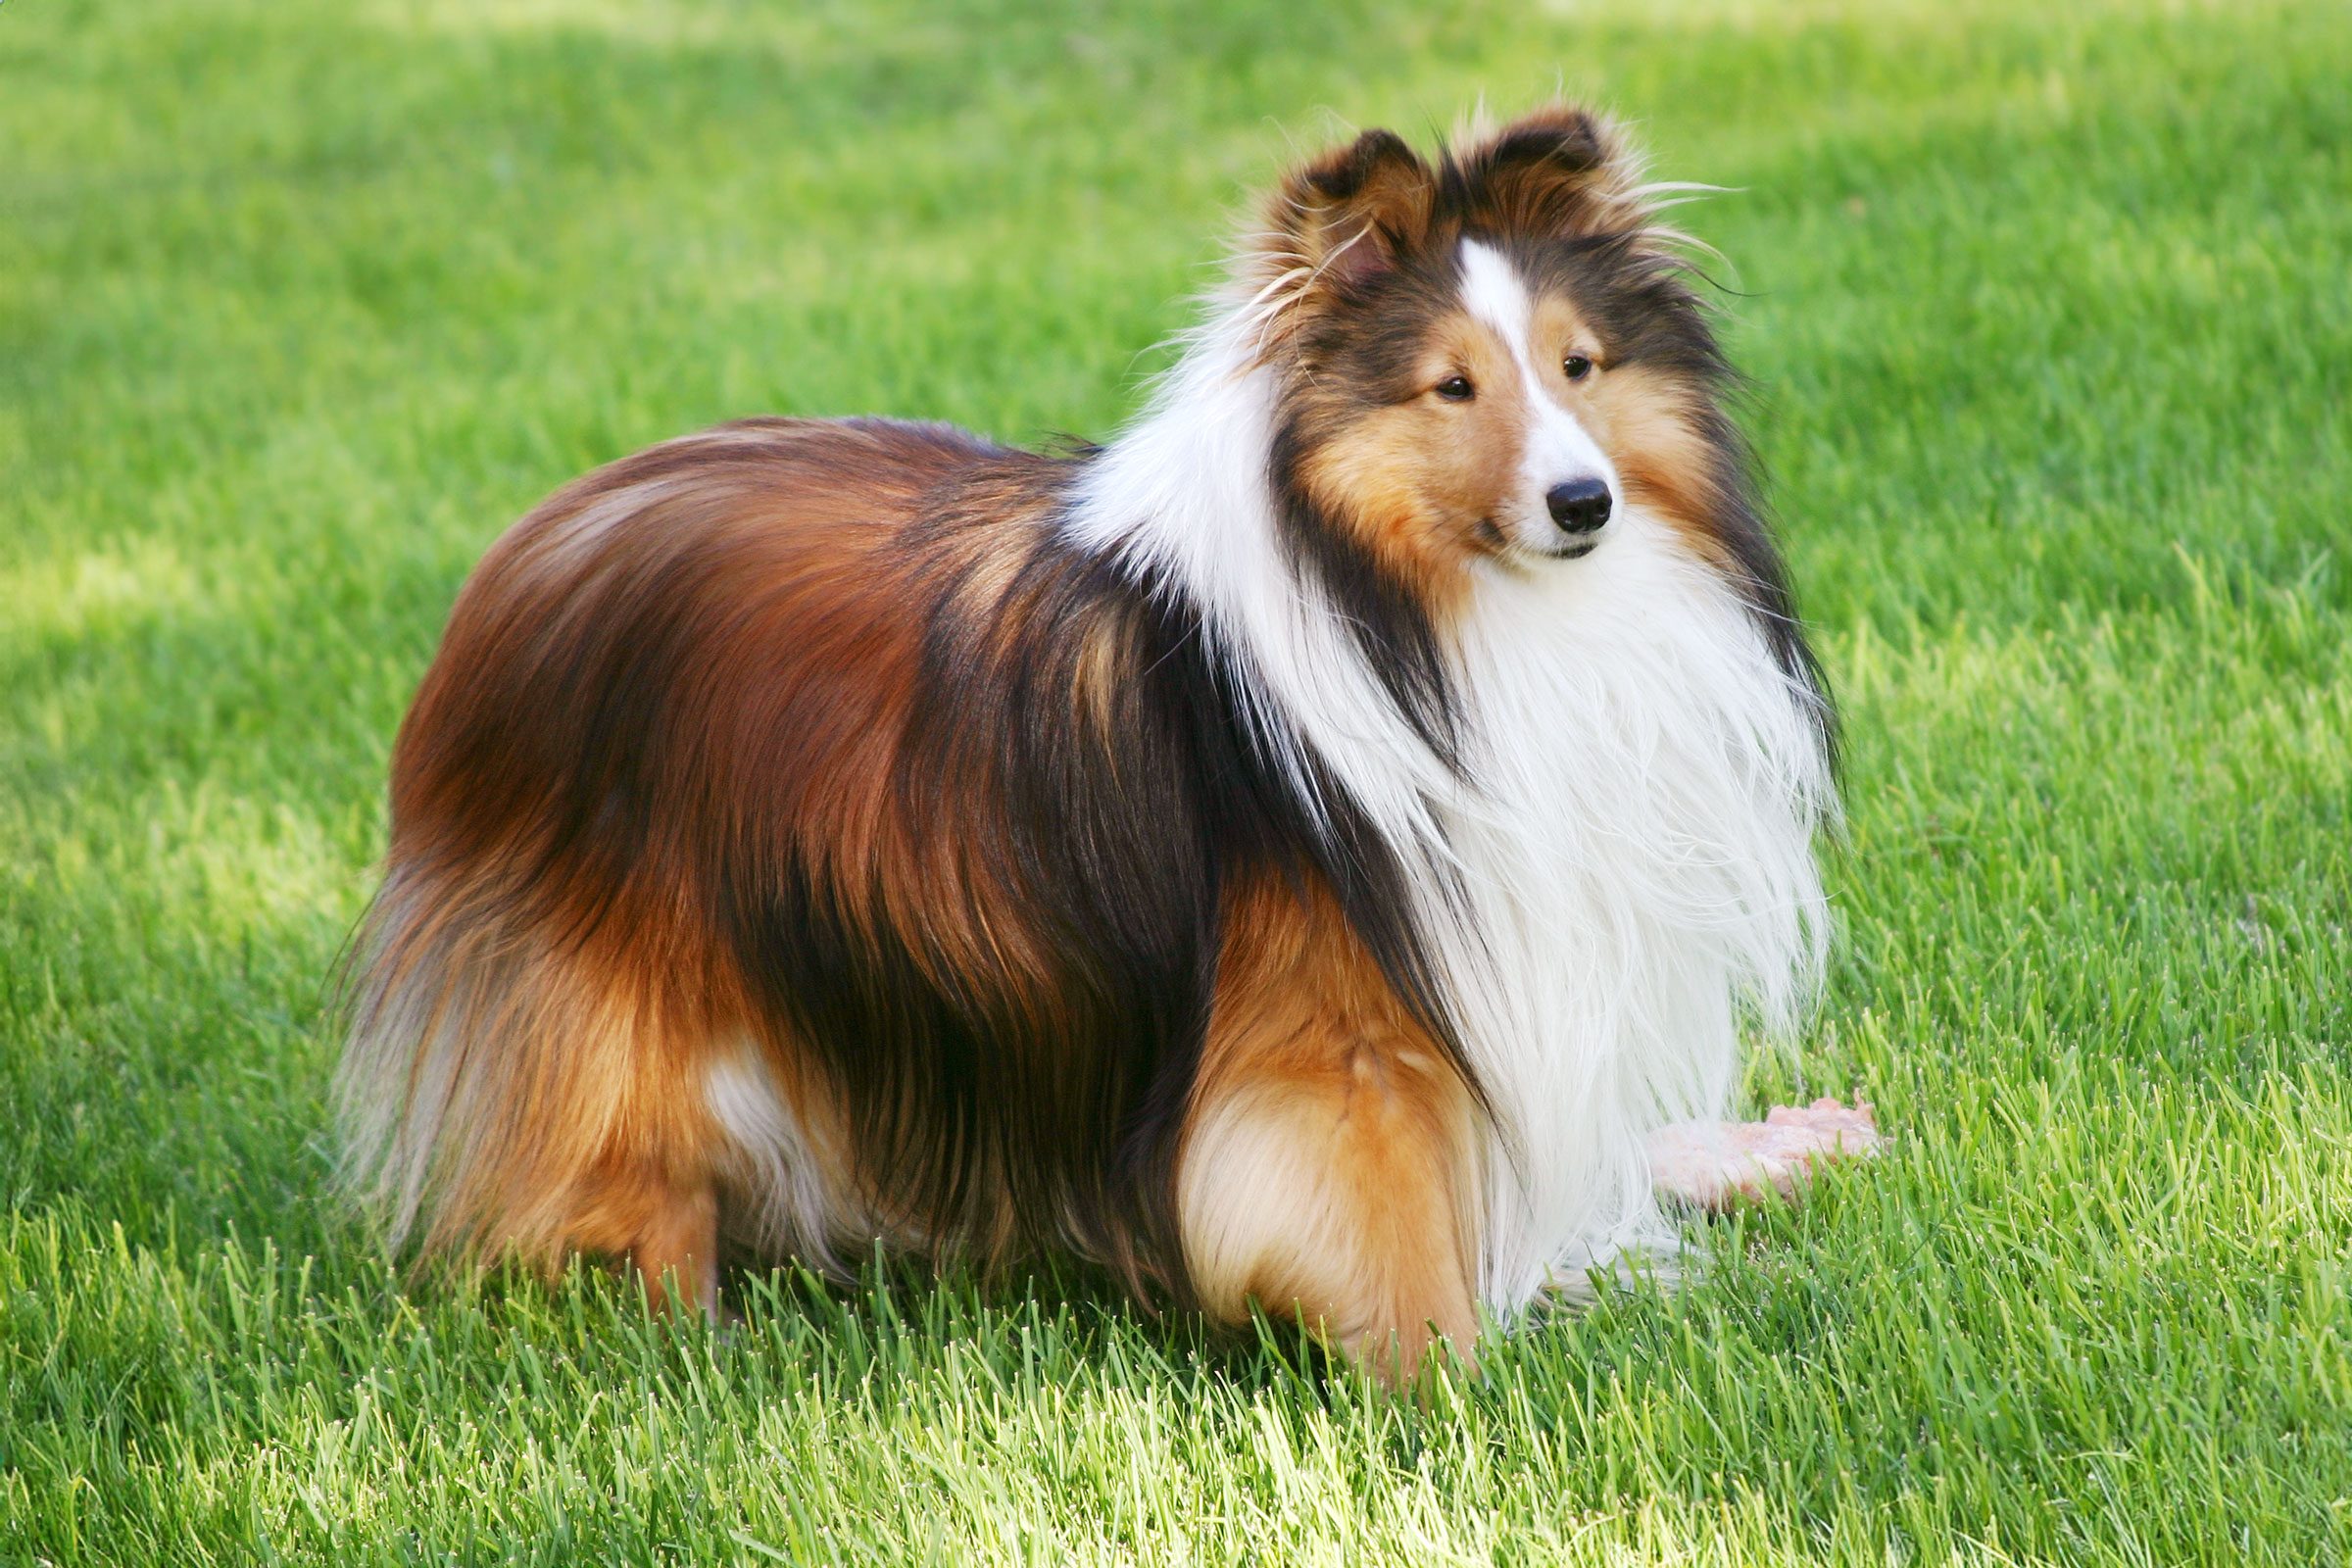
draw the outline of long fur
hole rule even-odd
[[[1152,412],[1089,475],[1070,526],[1198,600],[1225,658],[1250,671],[1253,728],[1310,802],[1342,792],[1408,869],[1415,925],[1433,956],[1465,1057],[1494,1115],[1483,1294],[1495,1308],[1515,1311],[1554,1276],[1666,1236],[1649,1194],[1640,1139],[1649,1128],[1724,1114],[1735,1083],[1738,1004],[1750,1003],[1769,1027],[1792,1023],[1817,979],[1828,927],[1810,843],[1832,800],[1819,688],[1774,657],[1775,631],[1734,584],[1676,549],[1668,526],[1636,510],[1625,536],[1570,576],[1481,575],[1446,673],[1464,738],[1459,765],[1433,745],[1361,657],[1356,633],[1319,586],[1288,574],[1264,493],[1228,455],[1266,415],[1262,372],[1217,365],[1219,343],[1205,336]]]
[[[399,1238],[461,1260],[618,1252],[709,1292],[720,1238],[821,1263],[873,1243],[990,1259],[1066,1247],[1216,1315],[1293,1304],[1352,1346],[1476,1331],[1468,1294],[1506,1318],[1578,1270],[1670,1236],[1649,1194],[1644,1134],[1727,1108],[1743,1014],[1783,1027],[1810,996],[1828,935],[1811,841],[1833,805],[1830,719],[1725,402],[1736,389],[1656,203],[1607,124],[1561,107],[1426,162],[1379,131],[1292,174],[1142,417],[1103,449],[1038,458],[933,425],[754,420],[653,448],[561,491],[505,537],[467,586],[396,750],[388,877],[363,931],[342,1099],[351,1171]],[[1589,556],[1550,559],[1541,502],[1543,453],[1590,453],[1619,504]],[[1412,380],[1447,341],[1519,368],[1460,426]],[[1562,320],[1594,342],[1600,380],[1548,392],[1537,338]]]

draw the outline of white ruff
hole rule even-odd
[[[1742,1004],[1773,1029],[1793,1021],[1818,981],[1828,929],[1812,836],[1835,805],[1809,695],[1778,669],[1748,609],[1656,518],[1625,508],[1590,558],[1482,567],[1451,659],[1465,730],[1466,782],[1453,776],[1396,710],[1320,588],[1294,576],[1280,542],[1266,473],[1276,391],[1271,373],[1252,365],[1256,324],[1245,303],[1200,329],[1141,418],[1093,465],[1065,525],[1076,542],[1111,553],[1190,595],[1251,704],[1260,736],[1304,779],[1299,751],[1316,755],[1403,858],[1466,1053],[1495,1110],[1481,1263],[1481,1295],[1503,1316],[1631,1248],[1672,1245],[1651,1193],[1642,1138],[1669,1122],[1724,1115],[1735,1086]]]

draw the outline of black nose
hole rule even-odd
[[[1572,534],[1589,534],[1601,528],[1609,519],[1612,504],[1609,488],[1599,477],[1583,477],[1556,485],[1547,492],[1546,500],[1550,515],[1563,530]]]

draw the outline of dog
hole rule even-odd
[[[338,1087],[349,1171],[398,1245],[448,1262],[618,1260],[685,1305],[715,1311],[722,1249],[834,1268],[876,1246],[982,1266],[1054,1250],[1102,1264],[1141,1298],[1229,1323],[1287,1312],[1386,1378],[1410,1378],[1438,1341],[1473,1364],[1480,1333],[1631,1250],[1672,1247],[1675,1199],[1715,1204],[1876,1145],[1868,1107],[1828,1102],[1727,1127],[1742,1027],[1786,1028],[1817,989],[1829,930],[1814,846],[1836,811],[1833,719],[1728,402],[1737,391],[1684,239],[1658,218],[1684,186],[1649,183],[1620,128],[1561,104],[1423,155],[1376,129],[1289,172],[1142,415],[1108,444],[1032,454],[936,423],[754,417],[655,446],[564,486],[500,538],[464,588],[393,752],[387,872],[354,945],[351,1030]]]

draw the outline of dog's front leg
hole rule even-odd
[[[1184,1128],[1175,1194],[1186,1270],[1202,1307],[1220,1322],[1247,1322],[1250,1304],[1298,1320],[1387,1382],[1412,1382],[1431,1347],[1444,1339],[1462,1362],[1473,1363],[1479,1321],[1474,1292],[1478,1132],[1473,1101],[1444,1051],[1411,1021],[1334,905],[1281,884],[1237,903],[1205,1051]]]

